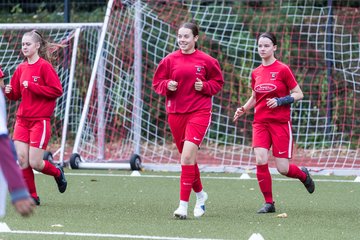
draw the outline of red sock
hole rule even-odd
[[[262,192],[266,203],[273,203],[272,190],[272,180],[270,172],[267,164],[263,165],[257,165],[257,172],[256,174],[258,182],[261,192]]]
[[[202,191],[202,189],[203,189],[201,180],[200,175],[200,173],[197,162],[194,166],[195,168],[195,179],[192,186],[193,190],[197,193]]]
[[[299,167],[294,164],[289,164],[289,168],[288,172],[286,176],[292,178],[296,178],[300,180],[302,182],[304,182],[305,181],[307,176],[306,175]]]
[[[31,196],[32,197],[36,198],[38,197],[36,189],[34,173],[33,174],[33,170],[30,166],[22,170],[23,177],[27,185],[29,192]]]
[[[195,165],[183,165],[181,166],[182,170],[180,180],[180,200],[188,202],[190,197],[191,192],[194,180],[195,180]]]
[[[60,175],[61,174],[59,169],[58,169],[53,165],[49,162],[48,161],[44,161],[44,167],[41,172],[44,174],[49,175],[56,177],[59,177]]]

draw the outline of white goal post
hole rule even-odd
[[[23,33],[29,31],[36,29],[42,33],[45,39],[57,43],[61,43],[67,47],[58,51],[55,66],[54,66],[59,76],[64,92],[63,96],[58,98],[54,114],[51,120],[52,126],[52,137],[49,144],[48,150],[44,155],[44,159],[57,162],[63,165],[65,158],[69,158],[65,153],[70,151],[66,136],[73,135],[78,128],[78,123],[81,113],[77,108],[82,108],[83,97],[81,94],[80,87],[87,83],[83,78],[87,77],[86,69],[92,69],[97,40],[103,23],[69,23],[49,24],[19,23],[17,24],[0,24],[0,64],[5,74],[4,83],[8,84],[15,69],[24,59],[21,53],[21,41]],[[15,120],[15,113],[19,102],[8,101],[8,124],[11,131]]]
[[[106,81],[109,81],[106,77],[107,65],[110,58],[113,53],[108,51],[111,49],[116,48],[116,45],[111,46],[111,36],[108,32],[109,21],[112,16],[112,11],[114,7],[114,1],[110,0],[108,4],[96,54],[95,60],[83,109],[74,145],[73,152],[70,159],[70,166],[73,168],[84,168],[107,169],[126,169],[141,170],[141,160],[139,154],[139,149],[140,139],[135,140],[137,146],[134,148],[138,150],[131,155],[130,159],[120,159],[118,158],[104,161],[106,157],[106,133],[106,113],[107,109],[103,109],[106,105]],[[96,136],[90,136],[96,138],[96,152],[92,159],[87,159],[78,153],[83,140],[83,132],[86,124],[90,123],[87,118],[88,116],[90,106],[90,102],[94,95],[97,94],[97,105],[99,106],[96,110],[95,122],[96,128]],[[134,97],[134,109],[139,110],[140,108],[138,99],[140,98],[140,92],[138,92],[137,96]],[[139,127],[135,124],[139,124],[139,122],[135,120],[132,125],[134,132],[134,134]],[[141,61],[141,52],[140,52],[136,54],[138,60]],[[133,119],[141,119],[136,114],[135,112]],[[97,91],[96,93],[93,90],[95,82]],[[139,42],[140,46],[138,49],[141,51],[141,42]],[[135,77],[142,77],[138,73]],[[141,68],[141,63],[136,65]],[[142,79],[137,79],[138,84]],[[140,87],[134,89],[141,89],[141,84]],[[112,68],[116,66],[109,66]]]

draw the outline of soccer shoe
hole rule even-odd
[[[202,197],[197,199],[196,202],[194,210],[194,217],[198,218],[199,217],[203,216],[205,213],[205,202],[206,202],[208,198],[208,194],[205,192],[204,192]]]
[[[261,208],[256,212],[259,213],[271,213],[275,212],[275,207],[274,202],[272,203],[265,203],[262,208]]]
[[[64,193],[67,187],[67,181],[64,174],[63,168],[59,165],[57,165],[56,168],[58,168],[60,171],[60,175],[59,177],[55,177],[56,182],[58,186],[58,189],[60,193]]]
[[[38,197],[32,197],[33,200],[36,206],[39,206],[40,204],[40,198]]]
[[[183,207],[184,206],[179,206],[174,212],[174,216],[175,218],[183,220],[187,218],[187,208]]]
[[[303,183],[309,193],[312,194],[314,192],[315,188],[315,184],[311,177],[307,168],[303,167],[301,169],[306,175],[306,179]]]

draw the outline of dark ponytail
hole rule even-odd
[[[267,38],[271,40],[273,44],[273,45],[277,45],[277,41],[276,37],[273,33],[267,32],[263,32],[265,33],[261,33],[257,38],[257,45],[260,38]]]

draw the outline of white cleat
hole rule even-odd
[[[194,210],[194,217],[198,218],[204,215],[205,213],[205,202],[206,202],[208,198],[208,195],[205,191],[202,197],[197,199],[196,202]]]
[[[174,212],[174,216],[175,218],[183,220],[187,218],[187,208],[183,207],[184,206],[179,206]]]

